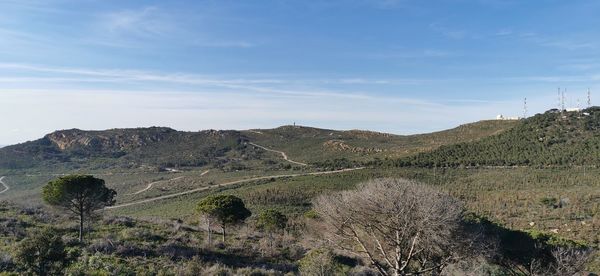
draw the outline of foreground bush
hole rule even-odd
[[[315,202],[315,208],[325,228],[326,239],[333,241],[341,249],[362,256],[383,275],[402,275],[409,274],[440,273],[448,265],[470,256],[475,252],[483,252],[482,248],[474,248],[478,243],[473,240],[474,233],[469,233],[462,223],[463,207],[460,202],[448,195],[425,185],[405,180],[381,179],[363,183],[354,191],[347,191],[319,197]]]
[[[41,231],[37,231],[31,236],[21,241],[17,248],[15,256],[15,260],[21,271],[36,275],[56,275],[61,274],[63,269],[67,262],[67,256],[65,250],[65,246],[60,236],[56,232],[55,230],[47,228]]]

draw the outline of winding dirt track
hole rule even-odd
[[[137,201],[113,206],[106,207],[107,210],[121,208],[140,204],[152,202],[165,199],[168,199],[211,189],[217,187],[225,187],[241,183],[250,182],[254,181],[274,178],[275,179],[279,178],[292,177],[305,176],[318,175],[333,174],[351,171],[364,169],[364,167],[360,167],[358,168],[353,168],[331,171],[320,172],[304,173],[295,174],[277,175],[257,177],[254,178],[238,180],[215,185],[207,186],[172,194],[155,197]]]
[[[153,185],[164,182],[168,182],[184,178],[184,176],[179,176],[181,177],[178,177],[170,179],[157,181],[150,183],[143,189],[133,193],[129,194],[130,195],[136,195],[146,191],[152,188]],[[207,170],[200,174],[200,176],[203,176],[207,174],[210,170]]]
[[[157,181],[150,183],[143,189],[138,191],[131,194],[129,195],[136,195],[144,192],[152,188],[153,185],[164,182],[168,182],[176,180],[183,178],[183,176],[179,177],[178,177],[170,179]]]
[[[0,186],[1,184],[4,188],[4,189],[0,191],[0,195],[1,194],[9,190],[10,188],[7,184],[3,182],[3,180],[5,177],[6,176],[2,176],[1,178],[0,176]]]
[[[307,166],[307,164],[289,159],[286,153],[282,151],[278,151],[250,142],[247,143],[249,144],[262,149],[268,151],[280,154],[283,158],[285,160],[291,163],[303,166]]]

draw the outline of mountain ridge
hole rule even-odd
[[[264,159],[265,153],[253,147],[248,147],[247,143],[252,142],[289,153],[303,162],[319,163],[325,160],[344,159],[360,161],[391,156],[410,154],[449,143],[476,140],[512,127],[514,123],[503,121],[479,121],[443,131],[413,135],[401,135],[365,130],[336,130],[311,127],[286,125],[271,129],[179,131],[169,127],[119,128],[100,130],[67,129],[54,131],[38,139],[0,149],[0,168],[11,169],[23,169],[35,167],[50,167],[68,163],[71,167],[87,166],[93,162],[102,167],[121,166],[125,167],[148,165],[159,167],[169,166],[176,167],[213,165]]]

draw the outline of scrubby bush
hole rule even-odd
[[[339,248],[367,258],[372,266],[383,275],[438,273],[446,266],[460,259],[484,252],[475,239],[478,235],[465,227],[462,222],[464,208],[458,200],[433,188],[420,183],[401,179],[379,179],[362,183],[355,191],[348,191],[322,196],[315,200],[315,208],[322,220],[325,239],[332,242]]]
[[[0,271],[9,271],[14,269],[15,267],[14,261],[13,260],[11,256],[7,253],[0,251]]]
[[[348,272],[350,268],[344,266],[336,260],[335,256],[331,250],[324,248],[320,249],[315,249],[311,251],[307,254],[299,262],[299,270],[302,275],[320,276],[339,275],[344,275]]]
[[[111,217],[104,220],[104,222],[105,224],[122,226],[127,227],[134,227],[135,225],[135,220],[129,217]]]
[[[178,243],[173,241],[170,241],[158,247],[156,251],[158,255],[168,257],[174,260],[181,259],[188,259],[198,255],[199,252],[197,248],[192,247]]]
[[[90,252],[99,252],[105,254],[112,254],[116,249],[114,242],[113,242],[108,239],[101,239],[97,240],[93,240],[89,246],[87,246],[87,250]]]
[[[53,229],[48,228],[41,231],[34,232],[30,237],[26,238],[20,242],[16,249],[15,260],[18,266],[19,270],[37,275],[55,275],[60,274],[67,263],[65,247],[60,235]]]

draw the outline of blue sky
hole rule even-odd
[[[11,144],[38,138],[53,130],[70,128],[97,129],[162,125],[182,130],[267,128],[292,123],[338,129],[366,129],[404,134],[434,131],[503,114],[513,116],[522,115],[523,98],[528,97],[530,115],[556,106],[556,87],[567,88],[567,105],[585,105],[587,88],[598,91],[600,78],[600,1],[437,0],[427,1],[408,0],[254,1],[183,1],[1,0],[0,5],[0,115],[1,121],[0,144]]]

